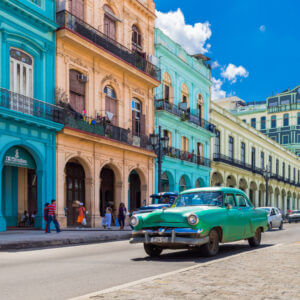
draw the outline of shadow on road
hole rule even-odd
[[[220,246],[220,250],[218,255],[214,257],[208,258],[203,256],[199,250],[185,250],[183,251],[179,250],[175,252],[175,250],[171,252],[165,253],[163,252],[159,258],[151,258],[147,256],[142,258],[135,258],[131,260],[138,262],[139,261],[149,261],[172,262],[187,262],[204,263],[210,261],[232,256],[242,253],[250,252],[257,249],[260,249],[270,247],[275,245],[273,244],[264,244],[257,248],[252,248],[247,244],[225,244]],[[168,249],[164,251],[169,251]]]

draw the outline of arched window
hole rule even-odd
[[[33,97],[33,59],[29,55],[22,51],[17,49],[11,49],[10,52],[10,90],[16,93],[18,93],[29,97]]]
[[[172,103],[173,102],[173,98],[172,81],[170,75],[166,72],[163,75],[163,99],[168,102]]]
[[[142,114],[142,104],[138,99],[134,98],[132,100],[132,134],[136,136],[145,135],[145,115]]]
[[[137,49],[142,50],[142,36],[139,29],[136,25],[133,25],[132,28],[132,45],[133,49]]]
[[[189,90],[186,84],[182,84],[181,95],[181,108],[186,109],[189,107]]]
[[[104,34],[110,38],[114,40],[116,40],[116,20],[113,11],[108,5],[104,5],[103,7],[104,13]]]
[[[169,147],[173,146],[172,145],[172,133],[170,131],[166,130],[164,130],[163,133],[164,137],[168,137],[169,141]]]
[[[203,96],[200,94],[198,94],[197,103],[197,108],[199,112],[199,118],[204,119],[204,109]]]
[[[111,86],[107,85],[109,86],[105,86],[104,90],[105,96],[105,110],[106,116],[112,124],[117,126],[118,124],[118,106],[116,94],[115,90]]]
[[[84,0],[69,0],[69,8],[68,8],[71,14],[78,18],[82,20],[84,20]]]

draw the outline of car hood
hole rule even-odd
[[[179,207],[160,210],[147,214],[147,216],[143,216],[143,222],[145,225],[149,223],[153,224],[154,223],[181,223],[186,222],[186,216],[192,213],[199,215],[201,215],[201,212],[208,211],[217,210],[221,209],[219,207],[205,206],[191,206],[189,207]]]
[[[300,213],[294,213],[296,214],[291,214],[288,216],[292,218],[293,217],[300,217]]]

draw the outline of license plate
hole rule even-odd
[[[150,239],[150,242],[153,243],[167,243],[168,241],[168,237],[154,237]]]

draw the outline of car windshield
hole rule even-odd
[[[261,208],[264,210],[268,212],[270,212],[271,209],[269,208]]]
[[[172,205],[174,202],[176,198],[176,196],[173,196],[168,195],[164,196],[157,196],[152,198],[152,204],[168,204]]]
[[[178,207],[191,206],[202,206],[200,205],[209,206],[222,206],[223,204],[223,192],[197,192],[193,193],[183,194],[178,197],[174,204],[174,206]]]

